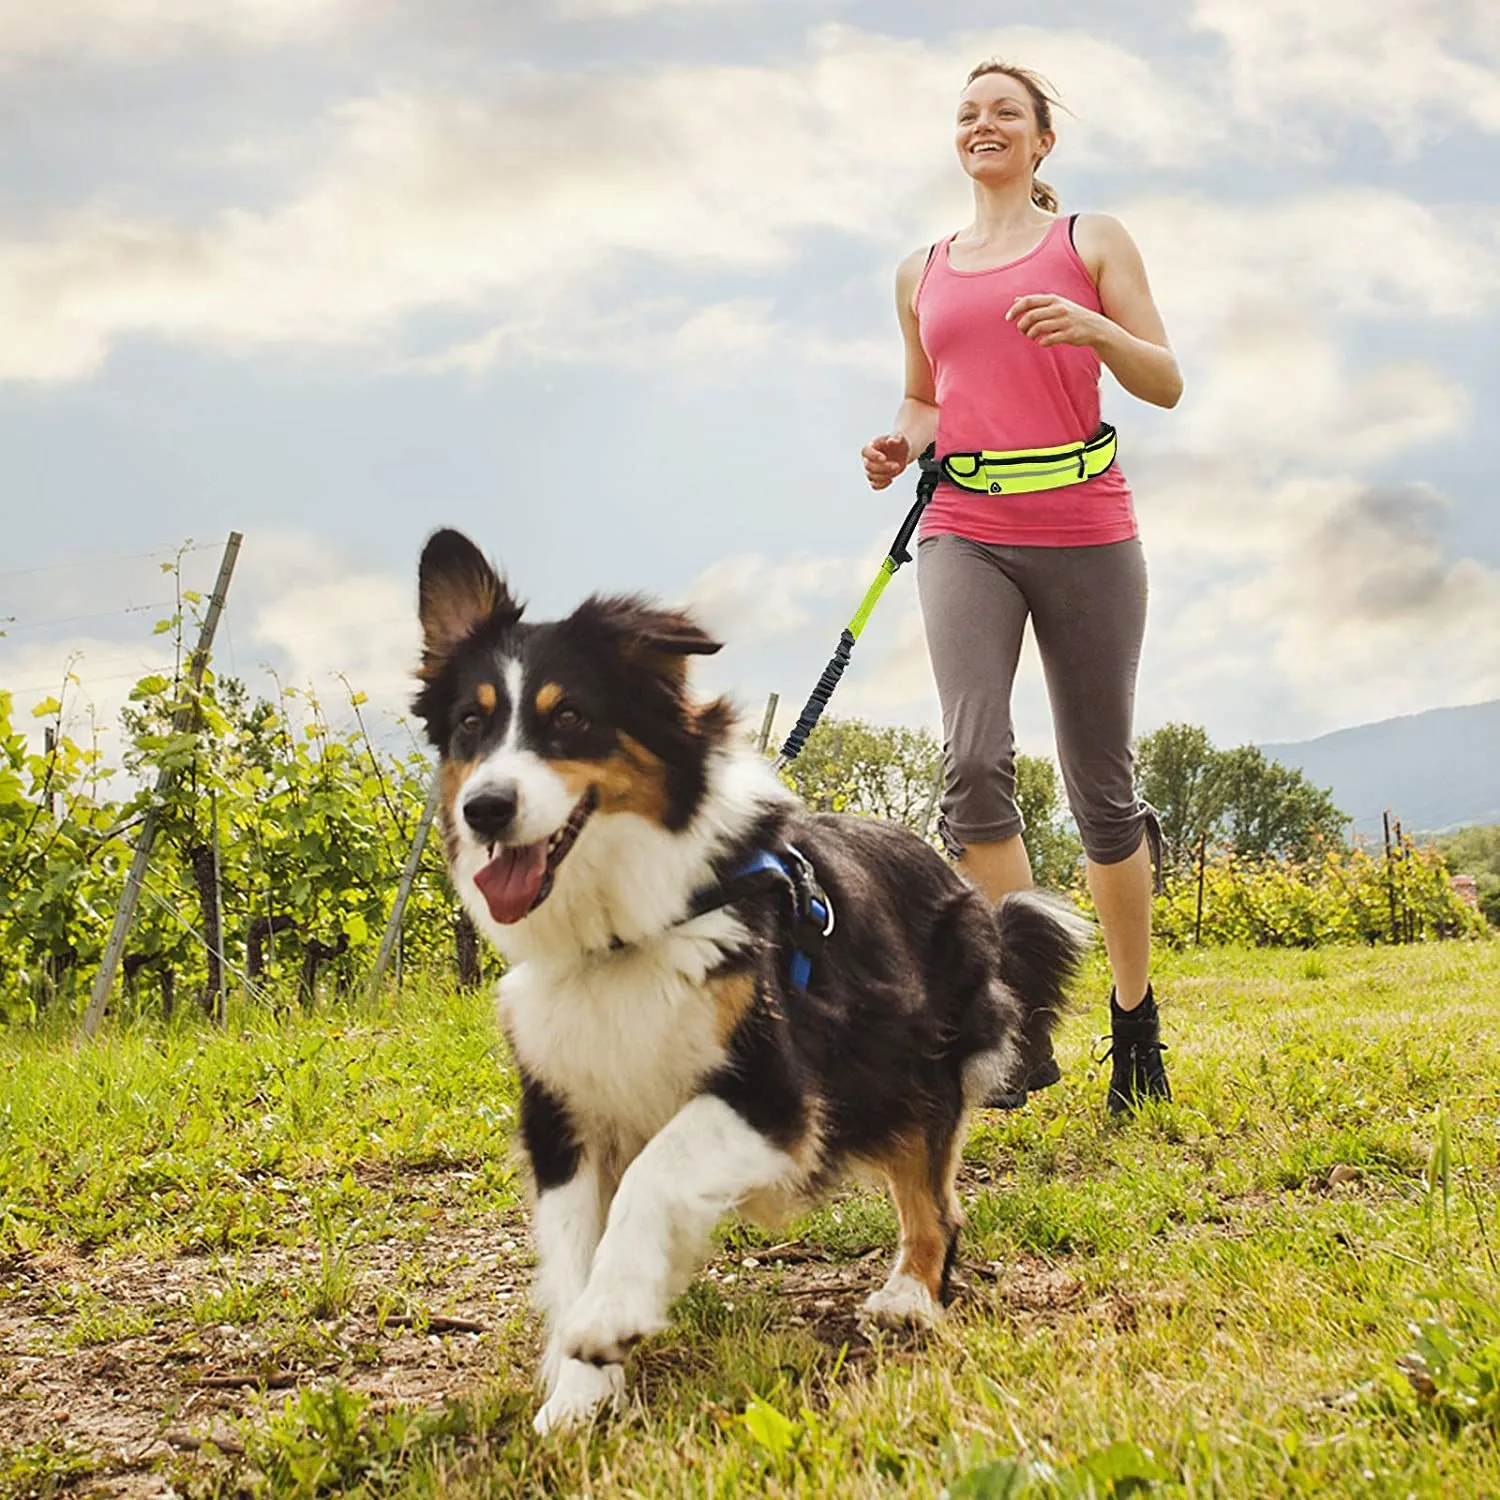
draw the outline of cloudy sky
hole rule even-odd
[[[206,587],[229,529],[245,532],[219,664],[256,680],[267,668],[337,698],[341,672],[393,715],[406,694],[416,553],[435,524],[463,526],[500,561],[538,616],[566,610],[590,590],[638,589],[694,603],[729,644],[705,675],[757,717],[770,689],[783,694],[783,729],[820,670],[908,500],[863,486],[857,449],[889,423],[901,391],[891,279],[902,254],[964,223],[970,200],[950,143],[953,103],[969,65],[996,52],[1046,72],[1068,104],[1048,173],[1066,208],[1115,212],[1140,242],[1187,384],[1179,409],[1158,413],[1105,386],[1147,547],[1153,594],[1137,728],[1188,718],[1224,743],[1293,739],[1399,713],[1500,697],[1500,508],[1483,413],[1500,405],[1499,8],[1488,0],[1067,0],[1033,11],[939,0],[601,0],[0,0],[0,684],[34,702],[74,663],[77,713],[109,717],[134,672],[163,658],[150,626],[171,590],[157,563],[184,543],[187,580]],[[936,725],[911,576],[901,575],[863,640],[835,711]],[[1050,750],[1045,701],[1033,660],[1016,692],[1022,749]]]

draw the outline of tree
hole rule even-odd
[[[861,720],[824,719],[812,732],[801,755],[788,767],[788,778],[810,808],[873,815],[901,823],[928,837],[936,827],[936,817],[928,817],[943,764],[942,746],[928,729],[872,726]],[[1018,755],[1016,800],[1026,825],[1026,845],[1037,884],[1060,887],[1071,882],[1082,848],[1064,817],[1056,768],[1045,758]]]
[[[1480,910],[1492,925],[1500,926],[1500,825],[1463,828],[1438,840],[1437,848],[1450,874],[1469,874],[1476,877]]]
[[[1157,809],[1161,822],[1165,858],[1169,867],[1183,867],[1191,860],[1199,842],[1215,828],[1222,810],[1215,776],[1219,757],[1203,727],[1184,723],[1170,723],[1137,741],[1135,751],[1137,783],[1144,799]]]
[[[1328,846],[1341,847],[1348,819],[1333,803],[1330,790],[1315,787],[1301,771],[1268,759],[1256,746],[1244,746],[1219,754],[1214,778],[1224,831],[1235,853],[1246,857],[1307,859]]]
[[[894,726],[873,726],[860,719],[823,719],[811,733],[801,754],[788,767],[789,780],[807,805],[814,809],[863,813],[899,822],[920,832],[922,820],[932,798],[933,785],[942,763],[942,748],[929,730]]]
[[[1343,847],[1348,819],[1333,803],[1331,792],[1310,782],[1302,771],[1268,759],[1259,748],[1249,744],[1230,750],[1216,750],[1203,727],[1173,722],[1139,740],[1135,748],[1138,784],[1145,799],[1159,810],[1168,865],[1181,869],[1193,860],[1200,840],[1225,843],[1235,855],[1251,858],[1306,859],[1326,846]]]

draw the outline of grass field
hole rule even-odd
[[[853,1313],[885,1273],[895,1225],[882,1199],[852,1192],[775,1236],[732,1225],[669,1330],[633,1355],[631,1409],[594,1433],[541,1442],[530,1431],[538,1330],[528,1310],[524,1181],[512,1158],[514,1090],[482,1000],[431,992],[284,1022],[241,1011],[226,1035],[193,1028],[115,1036],[77,1053],[64,1040],[0,1033],[0,1493],[771,1496],[1265,1495],[1500,1495],[1500,942],[1376,950],[1166,955],[1159,970],[1177,1101],[1123,1127],[1108,1125],[1091,1049],[1104,1025],[1102,972],[1062,1038],[1065,1081],[1018,1114],[978,1117],[965,1156],[962,1190],[968,1216],[958,1296],[944,1327],[925,1340],[868,1334]]]

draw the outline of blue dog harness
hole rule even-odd
[[[692,918],[722,908],[747,897],[771,891],[781,894],[791,952],[789,976],[797,991],[807,991],[815,956],[835,927],[835,912],[831,901],[819,883],[812,864],[796,846],[787,843],[778,848],[755,850],[720,882],[697,892],[689,906]]]

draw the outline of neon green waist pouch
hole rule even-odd
[[[1115,461],[1117,442],[1116,429],[1104,422],[1090,440],[1037,449],[947,454],[941,461],[943,476],[960,488],[973,493],[1002,494],[1031,493],[1077,485],[1106,471]]]

